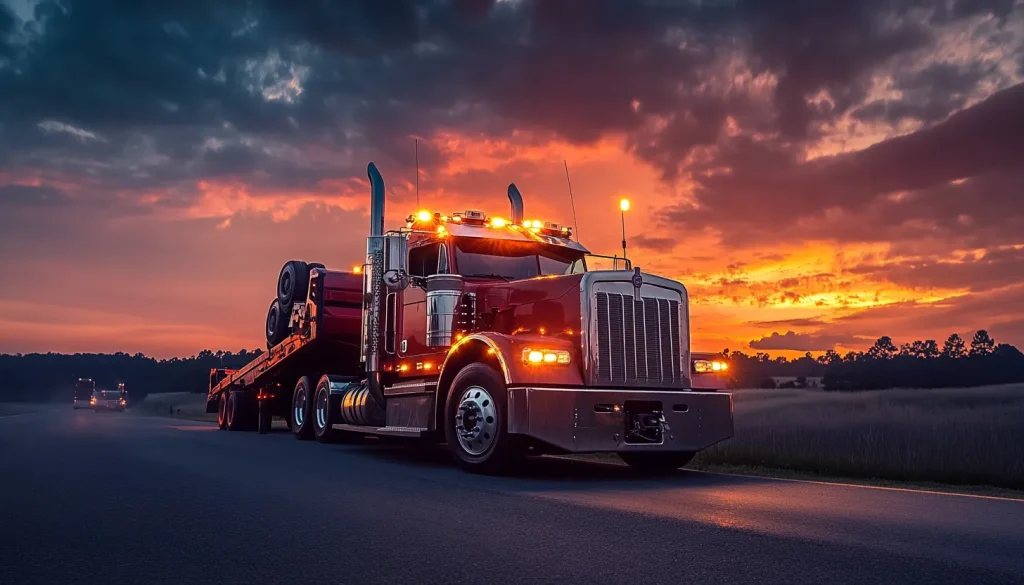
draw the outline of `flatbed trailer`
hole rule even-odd
[[[292,333],[239,369],[212,369],[206,412],[219,414],[219,425],[226,430],[252,430],[253,425],[262,432],[267,431],[272,416],[279,416],[289,421],[291,386],[279,391],[285,383],[293,382],[302,375],[318,375],[327,372],[357,374],[360,370],[358,337],[352,334],[358,330],[361,317],[361,278],[353,274],[314,268],[310,273],[307,300],[303,303],[294,303],[289,320]]]

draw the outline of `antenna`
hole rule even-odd
[[[573,195],[571,187],[571,182],[569,178],[569,174],[567,166],[567,162],[563,160],[565,170],[572,209],[573,216],[574,222],[574,230],[578,244],[580,240],[578,226],[578,221],[577,221]]]
[[[415,140],[415,155],[416,177],[415,181],[416,197],[416,207],[418,210],[420,206],[419,199],[419,178],[418,155],[418,137]]]

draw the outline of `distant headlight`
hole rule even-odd
[[[695,373],[704,373],[723,372],[728,369],[728,365],[726,362],[715,360],[693,360],[693,369]]]

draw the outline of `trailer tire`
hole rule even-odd
[[[268,434],[272,428],[272,410],[266,399],[258,401],[258,408],[257,431],[260,434]]]
[[[282,307],[291,307],[294,302],[304,302],[307,293],[310,270],[306,263],[298,260],[293,260],[285,263],[279,275],[277,290],[277,298]]]
[[[340,422],[341,396],[330,394],[330,381],[327,375],[321,377],[317,385],[314,397],[312,412],[313,432],[317,441],[323,443],[334,443],[342,441],[348,433],[334,429],[332,425]]]
[[[228,426],[227,403],[228,391],[222,391],[218,397],[218,426],[220,430],[227,430]]]
[[[227,409],[228,416],[227,427],[229,431],[254,431],[257,427],[257,418],[255,394],[253,392],[241,390],[229,391]]]
[[[269,308],[266,321],[266,335],[269,349],[281,343],[289,335],[288,322],[291,313],[286,313],[278,299],[274,299]]]
[[[312,411],[314,391],[310,377],[304,376],[299,379],[294,388],[289,415],[291,431],[295,438],[301,440],[309,440],[313,438],[313,430]]]
[[[695,457],[695,452],[621,452],[617,455],[637,473],[648,475],[661,475],[670,474],[688,464]]]
[[[511,471],[520,460],[523,454],[508,433],[507,414],[507,390],[504,379],[498,371],[485,363],[472,363],[458,372],[451,384],[445,407],[445,436],[449,452],[461,467],[474,473],[499,474]],[[467,423],[474,426],[467,428]]]

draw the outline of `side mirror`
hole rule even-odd
[[[403,235],[386,235],[384,238],[385,264],[383,276],[383,282],[390,291],[402,291],[410,285],[410,278],[408,272],[408,239]]]

